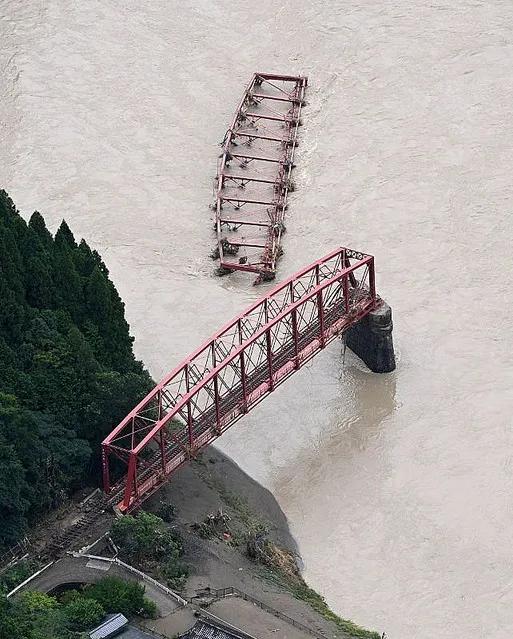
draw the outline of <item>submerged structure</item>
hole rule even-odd
[[[257,282],[270,280],[275,277],[277,261],[281,253],[280,244],[285,227],[284,220],[289,192],[294,189],[291,179],[301,113],[307,82],[307,77],[259,73],[255,73],[245,91],[223,142],[223,150],[218,166],[215,203],[217,242],[216,256],[220,261],[219,274],[240,270],[257,274]]]

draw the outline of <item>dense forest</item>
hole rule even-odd
[[[46,226],[43,217],[36,211],[26,223],[5,191],[0,191],[0,549],[13,543],[27,531],[29,525],[43,514],[61,503],[73,490],[98,476],[99,444],[108,431],[146,394],[151,385],[150,377],[133,355],[133,342],[124,313],[124,305],[109,277],[109,273],[99,254],[83,240],[78,244],[64,220],[53,238]]]

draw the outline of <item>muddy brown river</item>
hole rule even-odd
[[[513,4],[509,1],[347,0],[135,1],[3,0],[0,4],[0,181],[27,217],[36,208],[44,213],[53,231],[63,217],[103,255],[124,300],[139,355],[157,378],[262,292],[243,273],[216,279],[208,254],[214,242],[210,205],[219,144],[251,72],[306,73],[310,79],[296,170],[279,277],[283,277],[341,244],[376,255],[379,290],[394,309],[398,369],[393,375],[374,376],[349,352],[342,361],[340,342],[330,347],[221,439],[220,446],[247,471],[273,491],[287,515],[302,552],[306,577],[338,613],[366,626],[386,630],[390,639],[510,638],[513,632],[513,362],[511,309],[513,166]]]

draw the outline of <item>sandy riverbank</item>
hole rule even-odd
[[[372,636],[365,631],[346,632],[336,623],[328,619],[307,601],[311,593],[300,577],[288,579],[287,571],[273,569],[253,561],[248,557],[246,543],[242,541],[250,530],[266,528],[269,540],[295,557],[298,568],[302,565],[296,542],[290,532],[286,517],[273,495],[250,477],[234,462],[214,447],[211,447],[196,460],[183,468],[145,504],[145,509],[156,512],[165,504],[172,504],[175,509],[175,524],[180,530],[184,539],[185,553],[184,560],[191,570],[185,588],[185,596],[192,597],[199,591],[208,587],[214,589],[233,587],[240,590],[327,637]],[[219,511],[227,516],[231,537],[227,539],[220,536],[207,539],[200,537],[194,526]],[[232,622],[243,628],[250,621],[247,617],[247,604],[242,601],[232,614]],[[173,621],[169,616],[151,624],[154,629],[169,635],[174,629]]]
[[[304,632],[295,624],[278,622],[278,615],[284,615],[329,639],[343,639],[354,637],[372,639],[378,635],[359,628],[335,616],[316,593],[308,588],[300,576],[301,560],[296,542],[290,532],[286,517],[273,495],[249,476],[234,462],[214,447],[210,447],[189,464],[185,466],[144,505],[145,510],[161,514],[163,508],[174,507],[170,523],[182,536],[184,548],[183,561],[190,571],[182,593],[188,600],[207,590],[233,588],[264,606],[253,605],[239,596],[226,601],[207,595],[204,602],[214,614],[261,639],[304,639]],[[80,558],[63,557],[27,587],[48,592],[65,583],[92,583],[102,577],[95,562],[80,562]],[[190,610],[178,611],[175,605],[163,607],[160,595],[154,598],[149,591],[148,596],[154,599],[162,616],[144,624],[165,636],[173,637],[185,631],[192,622]],[[38,529],[34,549],[47,543],[61,529],[81,515],[79,509],[70,505],[56,513]],[[114,520],[113,511],[105,511],[86,536],[80,538],[80,543],[99,539],[93,550],[94,554],[109,555],[110,550],[102,539]],[[257,560],[249,558],[248,540],[258,539],[257,547],[265,552]],[[213,516],[222,522],[212,528],[201,526]],[[264,612],[261,607],[273,609]]]

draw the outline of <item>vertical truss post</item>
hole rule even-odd
[[[244,413],[248,413],[247,389],[247,384],[245,366],[245,362],[244,351],[241,351],[240,356],[241,378],[242,383],[243,399],[243,409]]]
[[[269,389],[270,391],[274,390],[273,370],[272,359],[272,338],[271,329],[269,328],[266,332],[266,354],[268,367],[269,383]],[[266,325],[269,321],[269,315],[268,300],[267,297],[264,301],[264,316]]]
[[[135,415],[131,420],[131,448],[133,449],[135,446]]]
[[[193,444],[193,432],[192,427],[193,423],[192,412],[192,406],[190,398],[187,402],[187,420],[188,432],[189,452],[189,456],[192,452]],[[190,391],[189,368],[188,363],[185,367],[185,373],[186,389],[187,395]]]
[[[133,492],[136,498],[137,488],[136,476],[137,456],[133,453],[130,454],[125,490],[124,495],[123,505],[126,511],[130,506],[131,497]]]
[[[159,440],[161,463],[161,467],[163,474],[165,471],[165,443],[164,430],[165,429],[161,428],[159,434]],[[160,390],[158,394],[158,422],[162,419],[163,414],[162,399],[162,391]]]
[[[295,362],[295,370],[299,369],[300,364],[299,359],[299,340],[298,336],[297,317],[297,311],[298,310],[294,309],[291,314],[292,318],[293,340],[294,340]]]
[[[272,353],[271,332],[271,328],[268,328],[265,334],[266,335],[267,353],[267,358],[269,381],[269,389],[270,391],[274,390],[273,370]]]
[[[218,375],[216,374],[213,379],[214,389],[214,396],[216,419],[216,426],[215,430],[217,434],[221,434],[220,421],[220,401],[219,392]],[[216,360],[215,347],[215,339],[212,343],[212,366],[215,370],[217,364]]]
[[[357,282],[356,277],[353,271],[352,270],[349,274],[349,279],[352,287],[355,288],[357,287]],[[350,265],[350,261],[345,248],[343,251],[343,257],[344,265],[346,268],[350,268],[351,264]]]
[[[376,295],[375,276],[374,257],[371,257],[369,264],[369,286],[372,299],[375,304],[376,301]]]
[[[319,336],[321,348],[324,348],[325,344],[324,323],[324,312],[323,293],[321,289],[317,294],[316,299],[317,297],[317,304],[319,324]]]
[[[215,403],[216,421],[216,426],[215,430],[219,435],[221,431],[220,418],[220,407],[218,381],[218,375],[215,375],[213,379],[214,385],[214,399]]]
[[[102,462],[103,484],[104,492],[108,494],[110,491],[110,481],[109,458],[109,450],[108,446],[104,444],[102,447]]]
[[[345,311],[347,315],[349,312],[349,293],[348,280],[348,276],[346,273],[343,277],[343,294],[345,306]]]
[[[299,342],[298,338],[297,315],[297,310],[293,310],[291,314],[292,320],[292,325],[294,345],[295,355],[295,369],[297,370],[299,367]],[[294,303],[295,300],[293,283],[292,281],[289,288],[290,292],[290,302]]]

